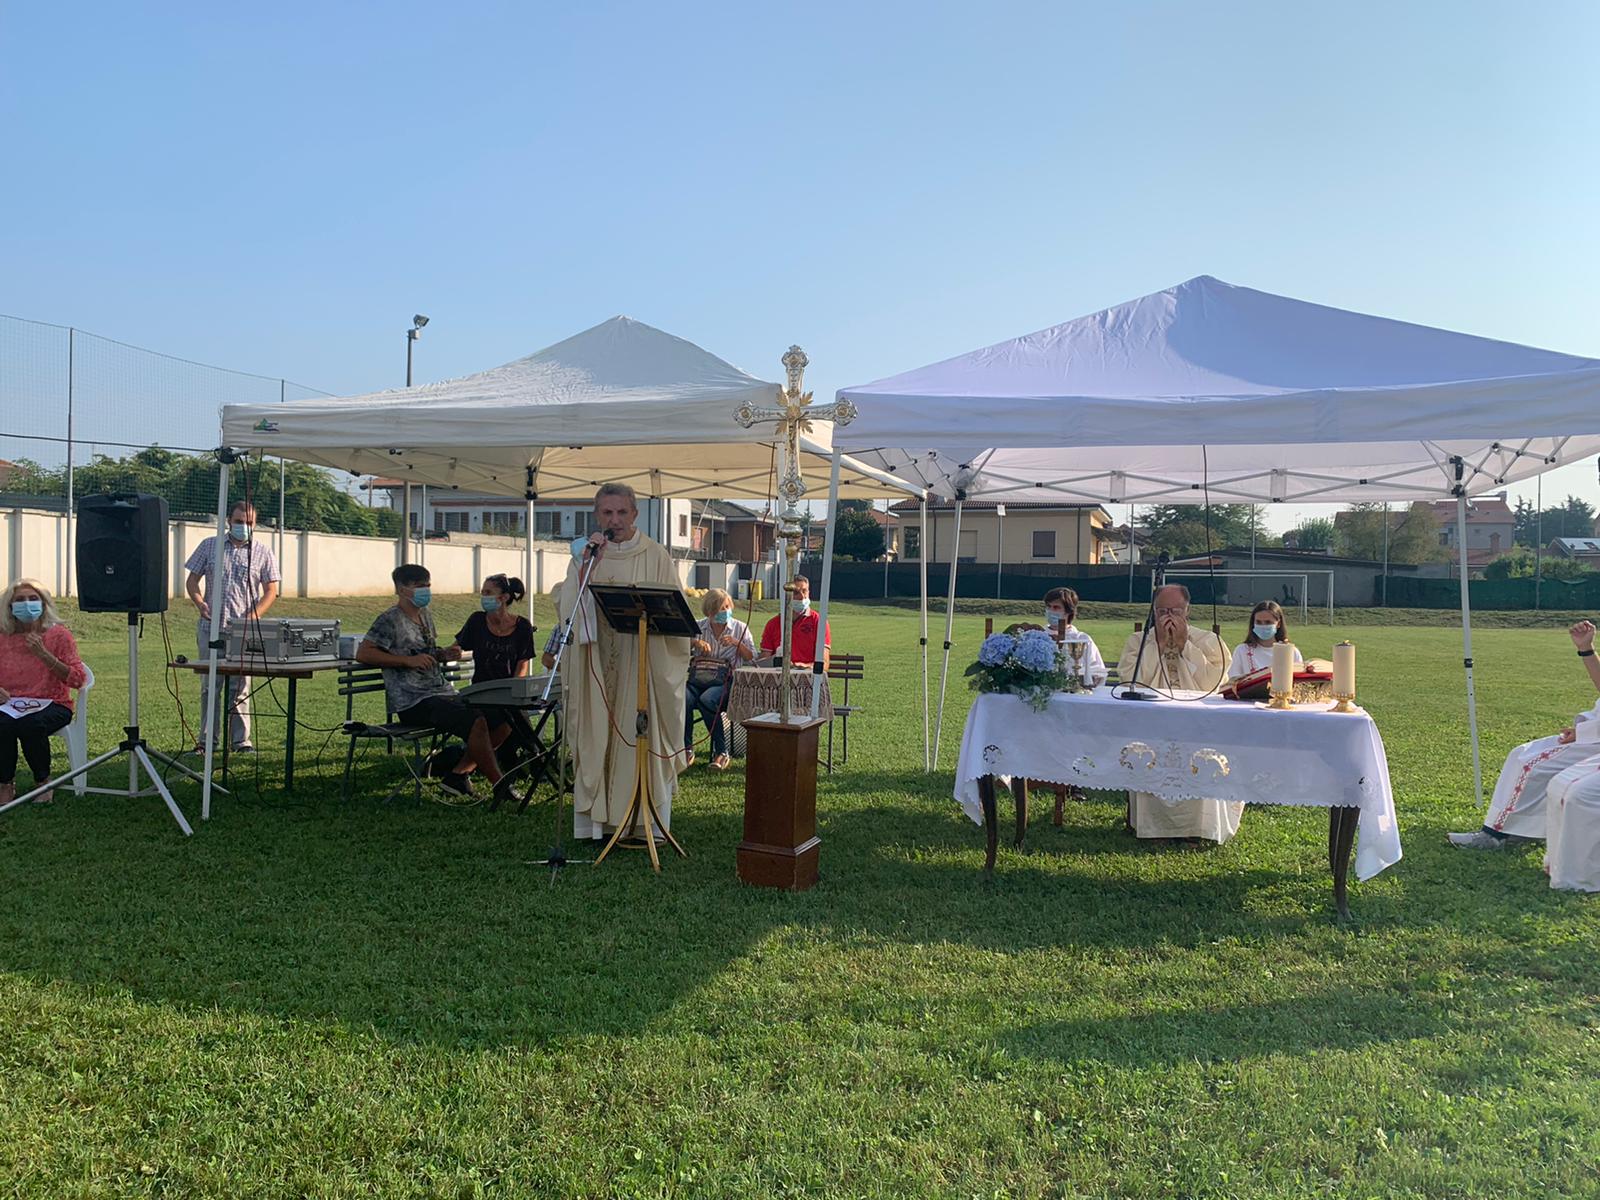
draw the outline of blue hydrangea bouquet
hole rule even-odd
[[[1062,648],[1049,633],[1042,630],[1031,630],[1018,633],[994,633],[983,640],[977,659],[965,673],[971,680],[972,687],[979,692],[1012,694],[1024,699],[1035,711],[1044,711],[1053,693],[1072,688],[1071,664]]]

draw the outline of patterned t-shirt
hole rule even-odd
[[[396,604],[377,617],[364,639],[384,652],[399,656],[410,656],[436,649],[438,645],[432,617],[426,609],[420,611],[421,624],[411,619]],[[432,696],[456,696],[456,690],[446,680],[437,663],[432,669],[382,667],[389,709],[399,714]]]

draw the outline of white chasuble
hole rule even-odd
[[[1139,838],[1200,838],[1220,843],[1229,841],[1237,831],[1245,804],[1208,800],[1167,801],[1147,792],[1131,792],[1131,806],[1134,831]],[[1216,633],[1190,628],[1185,645],[1177,652],[1161,653],[1154,630],[1145,644],[1137,681],[1161,692],[1174,690],[1213,691],[1223,686],[1230,650]],[[1139,658],[1141,634],[1130,635],[1119,661],[1119,678],[1124,682],[1132,682],[1135,663]]]
[[[580,612],[561,666],[564,736],[572,756],[574,773],[574,837],[597,839],[608,838],[628,810],[635,788],[635,721],[638,686],[638,635],[618,633],[599,613]],[[649,768],[651,795],[662,822],[670,828],[671,802],[684,761],[685,686],[689,659],[689,639],[651,635],[649,639]],[[652,584],[682,586],[667,550],[641,532],[631,539],[608,546],[593,569],[592,585]],[[574,560],[557,597],[558,614],[565,620],[578,593],[581,562]],[[644,833],[642,814],[625,836]]]

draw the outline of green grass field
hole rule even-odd
[[[1302,646],[1321,655],[1337,633],[1359,643],[1362,698],[1386,736],[1407,857],[1382,877],[1352,887],[1353,926],[1333,922],[1322,812],[1252,807],[1235,843],[1205,853],[1142,848],[1121,831],[1120,806],[1085,802],[1056,830],[1038,804],[1026,854],[1003,850],[993,884],[981,881],[982,834],[951,801],[951,775],[983,616],[959,614],[942,772],[922,774],[916,616],[903,608],[843,605],[834,610],[835,646],[868,656],[849,765],[819,786],[824,882],[804,896],[745,889],[733,876],[744,774],[692,769],[674,806],[674,829],[692,855],[654,878],[640,855],[550,878],[527,864],[550,844],[551,808],[516,815],[384,799],[400,768],[369,755],[355,800],[337,799],[342,740],[302,729],[296,792],[280,792],[282,719],[259,717],[258,746],[194,839],[181,839],[158,800],[73,799],[0,817],[0,1194],[18,1196],[731,1196],[1504,1197],[1600,1195],[1600,899],[1550,891],[1535,852],[1471,856],[1445,845],[1446,830],[1475,827],[1458,632],[1441,613],[1430,628],[1357,623],[1301,631]],[[1594,697],[1555,615],[1530,628],[1483,628],[1475,640],[1487,784],[1512,744],[1555,729]],[[127,691],[121,619],[70,616],[100,679],[92,703],[95,749],[117,738]],[[166,750],[184,745],[154,619],[142,640],[146,733]],[[342,716],[325,677],[302,694],[302,721],[326,729]],[[1083,624],[1113,658],[1128,627],[1125,612],[1090,608]],[[377,602],[284,603],[279,612],[342,616],[359,633]],[[194,656],[190,614],[173,609],[173,648]],[[453,629],[473,598],[441,597],[441,629]],[[198,818],[197,789],[180,785],[178,798]],[[178,683],[192,723],[195,683]]]

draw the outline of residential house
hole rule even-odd
[[[963,503],[958,546],[953,501],[928,502],[928,562],[949,562],[953,553],[958,562],[1016,565],[1100,565],[1107,544],[1116,540],[1110,516],[1102,506],[1043,502],[997,503],[970,501]],[[916,500],[904,500],[890,507],[898,521],[897,556],[901,561],[917,561],[922,553],[922,532]]]
[[[1600,537],[1561,537],[1552,540],[1546,550],[1546,554],[1556,558],[1574,559],[1587,566],[1600,569]]]
[[[1469,501],[1466,517],[1467,535],[1467,561],[1469,568],[1481,567],[1511,551],[1514,544],[1515,516],[1503,491],[1492,496],[1482,497]],[[1459,558],[1457,505],[1455,501],[1436,501],[1429,506],[1439,530],[1439,544],[1449,549],[1453,558]]]

